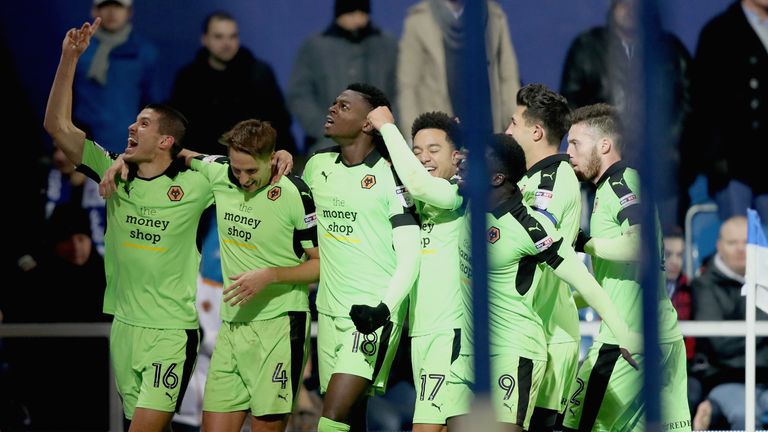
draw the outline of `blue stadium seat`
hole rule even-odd
[[[690,279],[697,276],[705,258],[713,254],[716,250],[716,244],[721,223],[718,214],[717,204],[713,203],[705,203],[691,206],[686,213],[685,224],[685,273]]]

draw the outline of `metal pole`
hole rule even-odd
[[[474,390],[476,397],[481,398],[488,395],[490,388],[490,371],[487,275],[486,221],[488,178],[484,155],[485,143],[492,131],[491,124],[490,94],[485,43],[485,31],[487,16],[487,1],[465,1],[463,14],[465,34],[460,81],[463,85],[460,90],[460,107],[454,107],[459,114],[462,123],[465,143],[470,152],[469,163],[468,195],[470,206],[472,239],[471,246],[472,253],[473,329],[475,377]]]
[[[644,351],[643,388],[646,411],[646,431],[661,431],[660,394],[660,378],[664,376],[660,359],[660,353],[658,327],[658,294],[660,279],[661,240],[658,236],[658,230],[655,193],[662,186],[658,175],[654,175],[654,167],[660,166],[659,154],[664,154],[659,144],[664,142],[663,127],[669,108],[663,104],[664,97],[658,92],[666,86],[660,84],[665,80],[660,71],[660,59],[658,50],[661,46],[661,33],[658,6],[655,0],[636,1],[639,23],[640,41],[637,51],[637,59],[632,70],[641,73],[640,80],[632,80],[642,86],[633,92],[640,104],[634,119],[629,119],[632,124],[631,130],[636,131],[635,142],[630,141],[627,146],[639,145],[640,150],[640,166],[642,197],[642,254],[641,261],[642,275],[641,279],[643,314]]]

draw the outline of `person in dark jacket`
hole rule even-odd
[[[597,103],[609,103],[625,113],[625,118],[630,118],[632,111],[641,108],[633,103],[628,92],[635,72],[631,69],[641,66],[635,60],[638,47],[637,18],[634,13],[634,0],[612,0],[609,8],[606,25],[588,29],[577,36],[569,47],[562,75],[560,93],[566,98],[572,109]],[[684,215],[688,206],[687,189],[692,177],[680,163],[680,149],[684,146],[682,139],[690,108],[690,54],[678,37],[665,30],[660,36],[659,44],[652,49],[658,49],[662,69],[659,76],[666,78],[654,83],[669,115],[664,126],[665,143],[658,143],[658,148],[664,151],[658,158],[666,165],[658,172],[666,175],[665,181],[671,184],[659,194],[658,206],[664,230],[683,225]],[[633,162],[637,161],[639,146],[627,147],[624,158]]]
[[[765,179],[762,158],[754,156],[765,151],[768,140],[768,21],[768,0],[736,0],[725,11],[708,22],[701,31],[695,55],[692,88],[693,113],[691,149],[685,160],[699,159],[703,172],[707,176],[709,191],[717,202],[721,221],[735,215],[746,215],[746,207],[757,209],[763,221],[768,221],[768,183]]]
[[[189,121],[186,143],[187,148],[205,154],[221,154],[226,149],[218,143],[220,136],[240,121],[254,118],[269,122],[277,131],[277,148],[295,154],[296,146],[290,130],[291,119],[273,71],[269,65],[255,57],[248,49],[240,45],[238,25],[233,16],[226,12],[218,11],[212,13],[204,20],[202,42],[203,46],[198,52],[193,62],[185,66],[178,72],[173,86],[170,104],[184,114]]]
[[[745,282],[746,258],[747,220],[742,216],[733,216],[722,225],[717,243],[717,252],[705,270],[692,284],[694,296],[694,319],[699,320],[721,321],[726,320],[744,320],[746,313],[746,297],[741,295],[741,288]],[[709,390],[707,399],[699,405],[694,421],[694,429],[722,426],[718,419],[724,419],[732,429],[743,429],[745,425],[745,341],[743,337],[697,338],[697,360],[709,366],[701,376],[705,391]],[[768,338],[762,337],[756,340],[756,371],[758,396],[756,400],[758,416],[768,409]],[[768,320],[768,314],[758,309],[755,319]]]
[[[335,145],[330,139],[325,139],[323,126],[329,107],[337,96],[351,83],[364,82],[381,89],[396,107],[396,102],[393,98],[396,93],[396,73],[398,50],[398,42],[393,36],[382,31],[374,25],[370,17],[371,9],[370,0],[336,0],[334,6],[334,21],[321,33],[313,35],[304,41],[295,60],[288,87],[288,104],[305,133],[304,150],[309,154],[318,149]]]

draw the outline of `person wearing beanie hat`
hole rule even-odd
[[[337,18],[347,13],[358,11],[364,12],[366,14],[370,14],[370,0],[336,0],[334,6],[334,17]]]
[[[394,107],[396,101],[391,99],[396,93],[396,70],[398,50],[397,40],[374,25],[370,17],[371,5],[369,0],[336,0],[334,7],[334,19],[323,32],[312,35],[304,41],[295,60],[288,85],[287,98],[288,106],[304,131],[304,150],[308,155],[319,149],[332,146],[334,142],[324,137],[323,126],[329,103],[351,83],[364,82],[379,88],[388,95]]]
[[[132,25],[134,9],[132,0],[92,0],[91,17],[101,19],[101,25],[94,35],[90,48],[82,57],[75,78],[73,116],[75,122],[91,136],[99,137],[101,146],[112,152],[119,153],[125,148],[125,126],[133,122],[138,111],[149,103],[160,102],[162,95],[156,73],[159,54],[155,46],[136,31]]]

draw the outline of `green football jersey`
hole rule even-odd
[[[460,289],[458,245],[459,237],[464,224],[464,209],[448,210],[417,202],[417,207],[420,218],[421,230],[422,254],[419,275],[414,289],[411,293],[409,315],[410,336],[420,336],[442,330],[449,330],[461,327],[462,307]]]
[[[405,225],[417,225],[415,207],[406,190],[399,182],[390,164],[375,149],[359,164],[348,166],[343,162],[339,146],[316,153],[310,158],[305,168],[304,179],[312,191],[316,206],[318,234],[321,260],[321,278],[318,291],[317,304],[318,311],[334,317],[348,317],[351,304],[378,305],[383,298],[396,267],[396,259],[393,247],[393,228]],[[392,321],[401,324],[408,306],[404,301],[397,311],[392,310]]]
[[[640,190],[640,180],[637,172],[622,162],[617,162],[607,169],[598,182],[590,225],[590,235],[599,238],[614,238],[623,234],[632,226],[641,223]],[[595,277],[605,290],[619,312],[625,319],[631,330],[642,334],[642,296],[640,284],[641,270],[639,262],[614,262],[593,256],[592,260]],[[659,276],[658,297],[659,338],[661,343],[673,342],[682,338],[677,322],[677,314],[666,293],[664,272],[662,267],[658,269]],[[612,344],[616,343],[614,336],[606,326],[602,323],[597,341]],[[659,224],[657,222],[653,228],[657,231],[659,260],[663,263],[663,254]]]
[[[574,243],[578,232],[581,213],[581,195],[579,182],[570,164],[568,155],[558,154],[543,159],[532,166],[518,183],[524,198],[525,203],[548,217],[570,246]],[[553,273],[550,269],[544,268],[539,284],[543,289],[537,289],[534,296],[534,307],[543,319],[548,343],[556,343],[580,341],[578,314],[570,287]]]
[[[533,305],[533,299],[541,274],[540,263],[546,263],[556,269],[563,260],[557,252],[563,240],[547,217],[525,205],[521,194],[517,193],[512,197],[501,203],[491,212],[486,214],[486,238],[488,245],[488,267],[487,271],[489,306],[490,355],[511,353],[534,360],[547,361],[546,340],[542,320]],[[462,289],[462,298],[464,305],[464,332],[461,349],[463,354],[472,354],[472,278],[469,221],[470,215],[466,215],[467,223],[462,231],[459,246]]]
[[[200,254],[196,244],[197,227],[201,214],[213,201],[211,186],[202,175],[185,167],[182,160],[173,162],[163,174],[148,180],[132,175],[128,181],[121,183],[114,194],[107,201],[107,228],[105,238],[105,264],[107,283],[103,311],[128,324],[142,327],[176,329],[198,329],[195,301]],[[81,168],[90,177],[98,182],[113,160],[109,153],[92,141],[85,140]]]
[[[223,278],[225,285],[231,283],[230,277],[253,269],[272,267],[292,267],[303,263],[306,249],[317,247],[316,217],[314,203],[308,187],[300,178],[284,175],[275,186],[270,185],[254,192],[246,192],[240,188],[236,178],[232,176],[227,157],[207,157],[192,160],[192,168],[204,175],[211,183],[215,197]],[[307,284],[271,284],[246,303],[234,307],[222,301],[221,317],[224,322],[245,322],[270,319],[292,311],[309,311]]]

